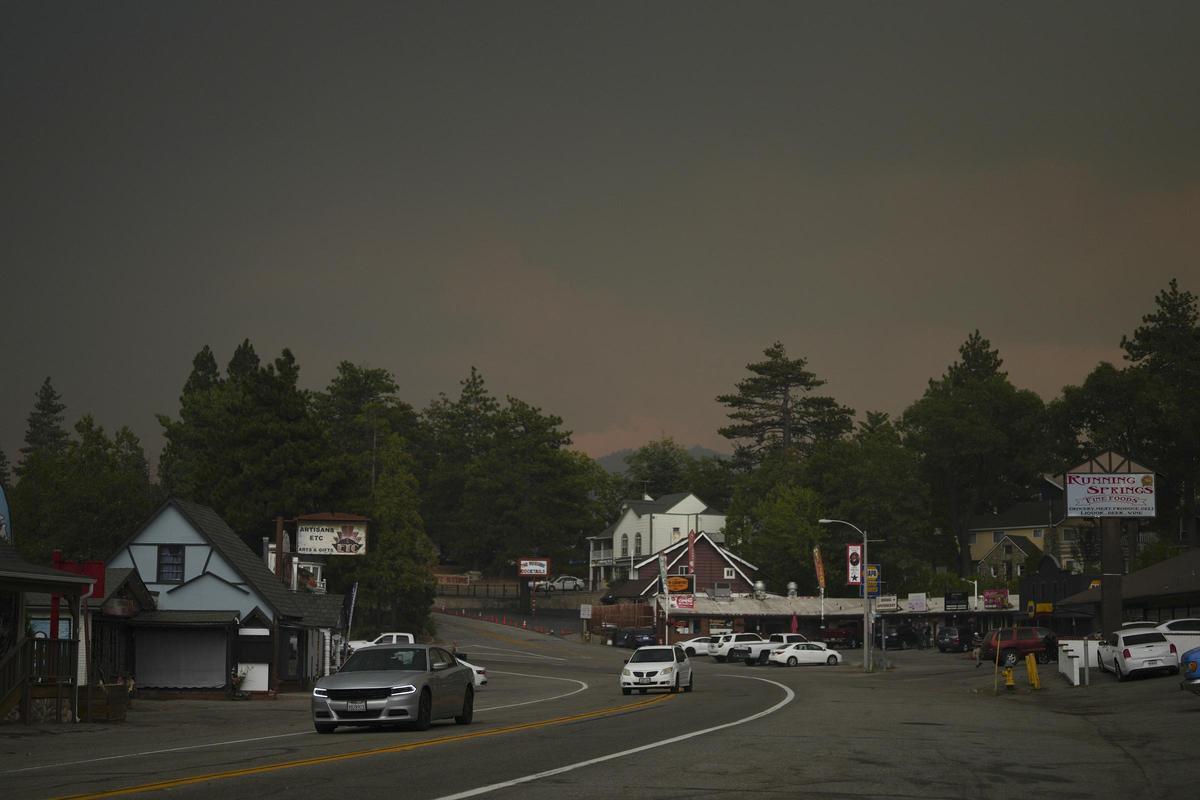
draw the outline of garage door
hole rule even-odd
[[[225,630],[191,630],[141,629],[136,632],[136,683],[142,688],[221,688],[226,685],[227,639]]]

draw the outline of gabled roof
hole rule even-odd
[[[639,517],[649,513],[656,514],[664,514],[684,500],[689,497],[695,497],[694,493],[688,492],[683,492],[665,495],[653,500],[627,500],[624,505]],[[724,512],[717,511],[707,506],[701,514],[712,515],[720,515]]]
[[[95,601],[101,605],[123,588],[127,586],[131,595],[144,609],[153,609],[155,605],[155,600],[136,570],[132,568],[105,568],[105,595]]]
[[[743,567],[757,571],[757,567],[722,547],[718,544],[706,533],[702,532],[696,536],[696,542],[706,541],[714,548],[718,555],[748,583],[753,585],[755,581],[744,572]],[[667,555],[668,570],[687,556],[687,548],[688,542],[685,537],[680,540],[636,563],[633,568],[638,569],[657,561],[659,554]],[[641,590],[642,595],[654,587],[658,575],[654,575],[646,586]],[[638,583],[642,582],[639,577]]]
[[[1042,551],[1027,537],[1020,535],[1009,535],[1005,534],[1000,541],[995,543],[993,547],[988,550],[980,560],[980,562],[986,561],[992,554],[1006,542],[1012,544],[1018,549],[1027,557],[1033,555],[1039,555]]]
[[[130,544],[158,518],[167,507],[174,507],[193,528],[198,533],[210,543],[213,547],[252,588],[271,605],[273,610],[282,616],[297,618],[302,617],[302,612],[294,600],[294,596],[214,510],[207,506],[177,498],[170,498],[118,549],[123,549]]]
[[[309,627],[340,629],[342,622],[342,613],[344,601],[344,596],[340,594],[323,594],[304,592],[297,592],[294,598],[303,613],[302,624]]]

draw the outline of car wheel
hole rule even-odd
[[[694,681],[694,672],[689,673],[689,680],[688,684],[684,687],[684,691],[689,693],[693,691]]]
[[[670,691],[673,695],[679,693],[680,689],[679,677],[677,673],[674,684],[670,689]]]
[[[432,721],[431,716],[432,712],[431,707],[431,696],[429,690],[424,690],[421,695],[419,702],[417,716],[415,722],[415,728],[421,731],[428,730]]]
[[[792,656],[787,659],[787,665],[791,667],[797,666],[799,660],[794,656]]]
[[[1037,663],[1046,664],[1050,663],[1050,656],[1048,652],[1043,650],[1037,653],[1036,660],[1039,662]]]
[[[1015,650],[1007,650],[1002,652],[1001,657],[1001,664],[1004,666],[1016,666],[1018,658]]]
[[[622,687],[622,694],[627,696],[630,695],[632,690],[629,688]]]
[[[460,725],[466,725],[471,723],[473,718],[473,703],[474,693],[473,688],[467,686],[466,690],[461,714],[455,717],[455,722]]]
[[[327,723],[314,723],[315,729],[318,734],[330,734],[334,732],[336,725]]]
[[[830,655],[826,661],[827,665],[833,666],[838,663],[836,656]]]
[[[690,647],[688,647],[685,652],[690,657],[696,656],[696,652],[694,648]]]
[[[1119,664],[1114,660],[1114,665],[1118,681],[1123,682],[1127,680],[1129,676],[1124,672]]]

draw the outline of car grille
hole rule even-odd
[[[652,677],[657,674],[657,669],[652,671],[634,671],[633,673],[634,677]]]
[[[347,689],[327,689],[327,697],[332,700],[360,700],[385,699],[390,696],[391,690],[390,686],[383,688]]]
[[[364,719],[378,719],[380,715],[380,710],[372,710],[357,712],[348,712],[344,711],[338,712],[338,718],[343,720]]]

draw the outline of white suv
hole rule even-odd
[[[713,657],[719,662],[725,662],[729,648],[739,643],[754,642],[764,642],[763,638],[756,633],[735,633],[722,636],[718,639],[713,639],[708,645],[708,654]]]

